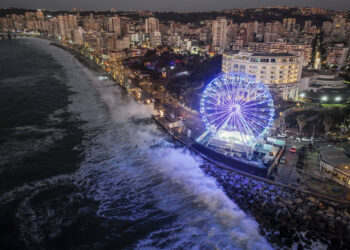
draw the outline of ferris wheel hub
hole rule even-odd
[[[234,105],[231,105],[229,109],[231,110],[229,111],[233,114],[236,114],[240,112],[240,105],[236,104],[232,104]]]

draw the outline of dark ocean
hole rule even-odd
[[[48,41],[37,39],[0,40],[0,249],[271,249],[263,237],[258,234],[258,225],[234,204],[217,185],[214,179],[205,176],[200,168],[201,160],[192,155],[184,148],[175,147],[171,139],[151,120],[152,108],[133,101],[126,92],[102,75],[84,68],[74,57],[63,50],[50,45]]]

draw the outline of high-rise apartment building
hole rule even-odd
[[[69,36],[68,32],[69,33],[67,29],[68,27],[68,23],[67,16],[59,15],[58,18],[58,22],[59,34],[62,40],[64,40]]]
[[[112,20],[113,30],[116,35],[117,36],[121,36],[122,34],[122,26],[120,17],[116,16],[117,17],[112,17]]]
[[[83,44],[83,32],[84,32],[82,28],[83,27],[79,27],[73,30],[73,39],[74,43],[79,44],[79,45]]]
[[[159,20],[153,17],[149,17],[151,18],[147,18],[145,22],[145,32],[148,34],[150,34],[154,32],[159,32]]]
[[[68,27],[69,29],[73,29],[77,28],[78,25],[77,20],[77,16],[75,15],[69,14],[67,18],[68,20]]]
[[[160,46],[162,45],[162,37],[160,32],[159,31],[157,32],[152,32],[150,35],[150,42],[153,47]]]
[[[214,50],[223,52],[227,46],[227,38],[228,34],[227,21],[225,17],[219,17],[213,22],[212,29],[213,41],[212,43]]]
[[[284,18],[283,21],[283,26],[287,32],[290,32],[294,30],[295,28],[296,23],[296,19],[294,18]]]
[[[341,67],[345,65],[346,60],[349,50],[349,48],[343,46],[343,44],[338,44],[336,45],[327,47],[327,51],[326,64],[329,66],[339,66]]]

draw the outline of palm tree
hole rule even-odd
[[[301,133],[302,133],[303,128],[305,127],[307,123],[307,119],[305,115],[303,114],[298,116],[297,117],[297,121],[299,129],[300,137],[302,137]]]

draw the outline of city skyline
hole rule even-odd
[[[287,1],[283,0],[267,0],[262,2],[257,0],[248,0],[243,2],[223,0],[213,1],[206,0],[202,1],[196,0],[185,1],[187,0],[171,1],[161,1],[155,0],[145,1],[133,0],[125,2],[116,2],[111,0],[93,1],[85,1],[79,0],[71,1],[65,0],[57,2],[55,1],[29,0],[24,3],[20,0],[5,0],[0,3],[0,8],[20,8],[37,9],[60,10],[68,10],[75,8],[86,10],[106,10],[112,8],[125,11],[128,10],[139,10],[162,11],[188,12],[195,11],[217,11],[225,9],[242,8],[276,7],[278,6],[297,7],[313,7],[336,10],[350,10],[350,6],[347,0],[337,0],[333,1],[321,0],[312,0],[308,1],[296,0]]]
[[[89,7],[74,2],[70,5],[60,2],[53,11],[42,5],[25,8],[0,9],[0,113],[1,117],[0,194],[0,249],[150,249],[203,249],[350,249],[350,11],[339,11],[313,7],[232,8],[219,11],[165,12],[149,10],[164,7],[163,2],[152,0],[138,6],[141,10],[123,11],[122,6],[108,6],[104,0],[97,5],[105,8],[94,11],[92,0]],[[185,3],[179,0],[177,8],[209,7],[207,0],[200,5],[192,0]],[[222,9],[223,0],[218,0],[215,7]],[[136,4],[131,0],[125,6]],[[168,8],[175,8],[174,2]]]

